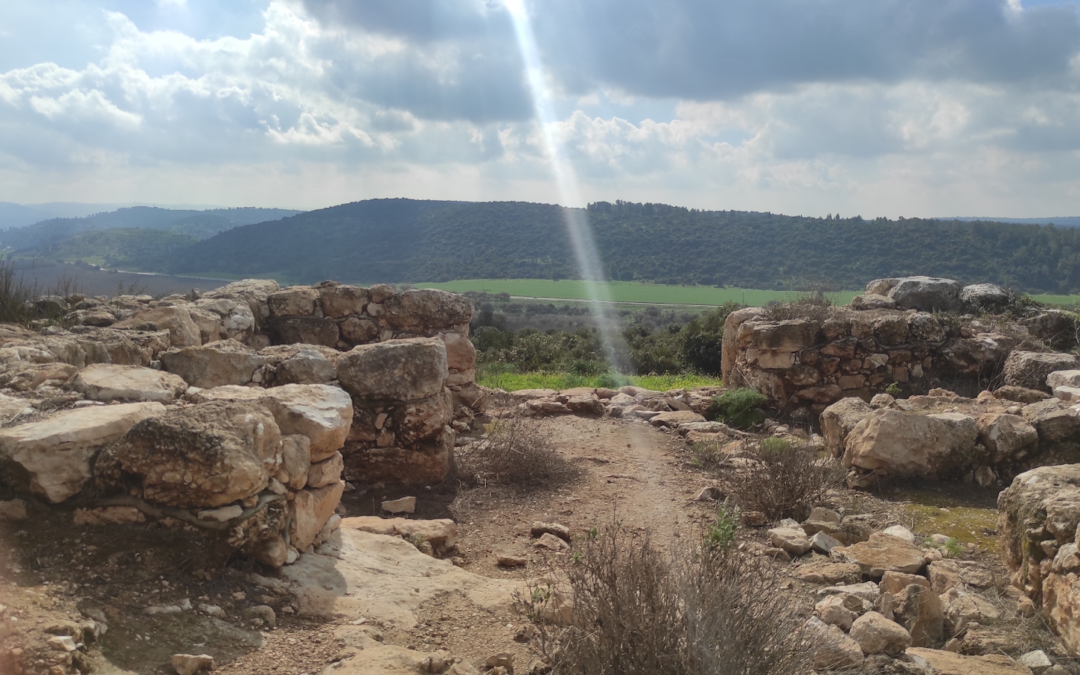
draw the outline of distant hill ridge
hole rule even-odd
[[[24,227],[7,229],[0,232],[0,245],[13,248],[17,251],[55,244],[66,237],[85,232],[103,230],[136,228],[162,230],[199,239],[204,239],[237,226],[279,219],[302,212],[293,210],[246,207],[197,211],[137,206],[76,218],[55,218]]]
[[[768,289],[859,288],[872,278],[917,274],[952,277],[965,282],[992,282],[1031,292],[1080,293],[1080,230],[996,222],[923,219],[816,218],[741,211],[703,211],[659,204],[619,202],[590,204],[586,210],[607,278]],[[381,199],[351,203],[230,229],[184,249],[143,261],[143,268],[171,273],[273,276],[283,281],[309,283],[328,278],[351,282],[413,282],[476,278],[580,278],[561,206],[519,202],[472,202]]]

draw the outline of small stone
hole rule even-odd
[[[556,523],[552,523],[534,522],[530,529],[530,533],[533,538],[540,538],[544,534],[551,534],[569,543],[571,540],[569,528],[563,525]]]
[[[252,620],[257,619],[267,626],[273,628],[276,624],[276,613],[269,605],[258,605],[249,608],[244,611],[244,616]]]
[[[713,486],[708,486],[701,489],[695,497],[694,501],[720,501],[724,499],[724,495],[720,488]]]
[[[206,671],[212,671],[215,666],[213,657],[204,654],[200,655],[174,654],[171,658],[170,663],[178,675],[194,675],[199,672]]]
[[[27,519],[26,502],[20,499],[14,499],[7,501],[0,501],[0,522],[19,522]]]
[[[900,525],[895,525],[884,529],[881,533],[898,538],[914,545],[916,539],[915,535],[908,529]]]
[[[554,551],[564,551],[570,548],[566,542],[553,534],[545,533],[538,540],[534,545],[535,547],[548,549]]]
[[[527,565],[527,558],[523,556],[505,555],[497,555],[497,564],[502,567],[522,567]]]
[[[1022,655],[1016,660],[1021,664],[1029,668],[1036,675],[1040,675],[1050,668],[1054,665],[1046,654],[1041,650],[1035,650]]]
[[[47,642],[50,648],[57,651],[72,652],[78,648],[76,642],[69,636],[63,635],[50,638]]]
[[[493,669],[496,668],[503,668],[510,672],[513,671],[514,656],[510,653],[506,652],[500,652],[489,657],[485,662],[485,667]]]
[[[800,529],[796,523],[796,527],[781,527],[768,530],[772,546],[782,549],[793,556],[800,556],[811,548],[811,543],[801,528]]]
[[[410,496],[394,500],[382,501],[382,510],[391,513],[415,513],[416,497]]]
[[[857,614],[844,606],[844,598],[840,596],[830,596],[818,602],[815,606],[815,614],[826,624],[833,625],[838,627],[845,632],[849,631],[857,615]]]
[[[208,604],[200,604],[199,609],[206,615],[221,619],[225,619],[226,615],[223,609],[219,606]]]
[[[183,611],[181,607],[177,605],[169,605],[165,606],[152,606],[148,607],[143,611],[148,615],[161,615],[178,614]]]
[[[868,612],[855,620],[850,631],[850,635],[859,645],[865,654],[869,655],[882,653],[895,656],[904,652],[911,644],[911,636],[905,628],[876,612]]]
[[[828,555],[834,547],[841,546],[841,542],[822,531],[819,531],[810,538],[811,550]]]

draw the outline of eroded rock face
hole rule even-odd
[[[348,394],[336,387],[325,385],[301,385],[291,384],[267,389],[233,386],[218,387],[200,392],[196,399],[200,401],[228,401],[253,402],[263,406],[271,412],[281,433],[285,435],[301,434],[310,440],[309,453],[311,462],[319,462],[335,454],[341,447],[348,433],[353,417],[352,402]]]
[[[433,332],[469,325],[474,311],[471,302],[463,296],[434,289],[406,290],[385,300],[381,320],[395,331],[416,334],[429,334]]]
[[[79,493],[92,476],[91,469],[94,459],[105,446],[119,439],[136,423],[166,413],[165,407],[159,403],[148,402],[109,406],[97,406],[61,412],[44,420],[0,430],[0,464],[5,482],[39,495],[53,503],[59,503]]]
[[[878,579],[886,572],[899,572],[907,574],[917,574],[925,564],[924,554],[919,548],[910,543],[899,538],[879,533],[873,533],[867,542],[860,542],[849,546],[833,548],[831,556],[841,562],[858,564],[864,574]]]
[[[1047,376],[1054,371],[1073,370],[1079,365],[1076,356],[1069,354],[1020,351],[1013,351],[1005,362],[1004,378],[1006,385],[1018,386],[1048,392],[1052,391],[1047,382]]]
[[[234,340],[221,340],[199,347],[190,347],[164,353],[161,358],[166,370],[183,378],[189,385],[205,389],[228,385],[241,385],[250,383],[255,372],[267,362],[267,358],[258,354],[251,348]]]
[[[856,426],[860,422],[873,412],[873,408],[866,402],[858,398],[845,398],[830,406],[823,411],[820,417],[820,422],[827,449],[831,451],[833,455],[838,457],[843,454],[845,441],[848,435]]]
[[[973,656],[967,656],[947,651],[923,648],[910,648],[908,653],[923,659],[940,675],[1030,675],[1031,671],[1007,656],[1001,655]]]
[[[136,366],[124,366],[104,364],[94,364],[80,371],[72,378],[70,386],[90,399],[106,402],[119,401],[129,402],[152,401],[168,404],[176,400],[189,386],[179,375]]]
[[[978,430],[975,420],[965,415],[954,413],[924,415],[889,409],[876,410],[857,424],[845,440],[844,465],[887,476],[944,476],[960,468],[973,466]]]
[[[938,311],[954,311],[959,308],[961,286],[957,281],[949,279],[920,276],[898,278],[886,294],[895,302],[898,309],[914,309],[927,312]]]
[[[361,399],[415,400],[431,397],[441,392],[448,376],[446,348],[442,340],[435,338],[411,338],[355,347],[340,358],[337,364],[337,377],[341,384],[350,394]]]
[[[131,329],[147,331],[167,330],[169,334],[171,346],[175,348],[183,348],[202,344],[200,330],[184,307],[160,307],[153,309],[149,309],[138,311],[125,320],[115,323],[112,327],[116,329]]]
[[[264,489],[281,462],[281,435],[273,415],[263,406],[228,402],[210,402],[176,410],[144,420],[130,428],[122,438],[101,454],[96,469],[97,476],[106,487],[135,489],[146,501],[183,508],[224,506],[257,494]]]

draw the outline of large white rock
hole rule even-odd
[[[14,466],[3,472],[18,487],[24,487],[54,503],[59,503],[77,494],[91,477],[91,465],[94,458],[103,447],[119,439],[135,424],[145,419],[164,414],[167,409],[156,401],[118,405],[88,407],[59,413],[42,421],[28,423],[0,431],[0,464],[10,463]]]
[[[118,401],[154,401],[166,404],[174,402],[189,386],[179,375],[137,366],[129,366],[106,364],[97,364],[89,366],[76,374],[71,381],[71,386],[89,399],[107,402]]]
[[[959,305],[961,287],[958,281],[949,279],[920,276],[898,278],[887,293],[887,297],[895,301],[897,309],[914,309],[928,312],[937,310],[942,311],[955,310]]]
[[[168,330],[171,347],[180,348],[201,345],[201,334],[198,326],[192,319],[189,313],[184,307],[176,306],[169,306],[138,311],[122,321],[113,324],[112,328],[117,329],[142,330],[149,331]]]
[[[260,355],[250,348],[234,340],[221,340],[202,346],[196,346],[170,351],[160,356],[166,370],[182,377],[189,385],[206,389],[226,385],[241,385],[251,382],[255,371],[268,362],[268,358]]]
[[[445,343],[437,338],[414,338],[388,341],[382,343],[358,346],[342,356],[337,362],[337,375],[342,387],[354,396],[363,399],[396,400],[413,400],[431,397],[441,392],[449,375]]]
[[[310,438],[310,462],[319,462],[332,456],[342,447],[352,422],[353,410],[352,401],[348,394],[339,388],[327,385],[309,385],[292,384],[265,389],[235,386],[223,386],[199,392],[195,398],[199,401],[252,401],[260,403],[272,412],[282,434],[287,435],[299,434]]]
[[[974,455],[978,431],[975,419],[959,413],[946,413],[925,415],[890,409],[879,409],[859,422],[848,435],[845,441],[844,465],[848,467],[855,467],[891,477],[916,477],[934,476],[958,468],[959,459]]]

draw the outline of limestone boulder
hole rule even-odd
[[[94,364],[78,372],[71,380],[70,386],[88,399],[106,402],[121,401],[125,402],[154,401],[166,404],[172,403],[188,388],[188,384],[178,375],[142,367],[105,364]]]
[[[994,284],[985,283],[965,286],[960,292],[960,300],[965,306],[974,310],[998,310],[1009,303],[1009,295],[1005,290]]]
[[[859,644],[835,625],[821,626],[816,632],[818,637],[814,641],[813,666],[816,671],[837,671],[846,672],[858,670],[863,665],[864,657],[862,650]]]
[[[449,519],[425,520],[413,520],[401,518],[382,518],[375,516],[364,516],[343,519],[341,525],[342,530],[353,530],[407,538],[421,537],[432,545],[436,553],[454,548],[458,532],[456,523]]]
[[[322,345],[328,347],[335,347],[341,338],[338,326],[332,319],[316,316],[280,316],[268,320],[265,327],[265,331],[273,345],[302,344]]]
[[[1080,464],[1039,467],[1020,474],[1014,478],[1010,486],[998,495],[998,533],[1002,555],[1009,569],[1019,575],[1019,580],[1037,596],[1041,590],[1039,583],[1042,577],[1039,562],[1044,554],[1037,544],[1045,540],[1052,540],[1060,546],[1074,541],[1077,527],[1080,523]]]
[[[200,330],[184,307],[176,306],[169,306],[137,311],[129,317],[112,325],[113,329],[128,329],[144,331],[156,331],[163,330],[168,331],[170,339],[170,345],[175,348],[182,348],[201,345]]]
[[[970,466],[979,460],[976,451],[978,429],[975,419],[960,413],[921,414],[890,409],[880,409],[874,411],[855,426],[845,440],[844,465],[880,475],[894,477],[944,477],[953,472]]]
[[[319,291],[308,286],[292,286],[270,294],[267,298],[267,304],[271,318],[294,316],[310,316],[314,315],[319,296]]]
[[[319,294],[319,301],[325,316],[336,319],[354,315],[360,315],[371,300],[371,295],[368,289],[354,286],[337,284],[320,284],[318,288]]]
[[[381,331],[379,324],[373,319],[366,317],[360,317],[350,316],[339,324],[339,328],[342,340],[351,345],[366,344],[380,341]]]
[[[1043,391],[1035,390],[1024,387],[1005,385],[993,391],[994,397],[1002,401],[1009,401],[1019,403],[1026,405],[1043,401],[1052,396]]]
[[[311,467],[310,450],[310,439],[302,434],[282,435],[281,454],[281,461],[274,475],[281,484],[293,490],[298,490],[305,487]]]
[[[910,543],[899,538],[874,532],[867,541],[832,549],[831,556],[835,561],[858,564],[865,575],[875,578],[881,578],[885,572],[899,572],[907,574],[916,574],[924,567],[925,559],[922,550]]]
[[[256,318],[247,302],[239,298],[209,298],[204,296],[194,303],[200,310],[216,315],[219,328],[219,339],[230,339],[246,344],[251,340],[256,328]]]
[[[234,340],[221,340],[202,346],[166,351],[161,357],[165,370],[178,375],[191,386],[206,389],[228,385],[243,385],[251,382],[256,370],[266,364],[268,359],[247,346]]]
[[[410,485],[432,485],[440,483],[450,476],[453,465],[452,450],[454,446],[454,434],[447,426],[433,438],[424,440],[413,447],[383,446],[371,447],[367,445],[355,446],[348,442],[342,452],[345,460],[345,476],[351,481],[370,483],[380,482]]]
[[[685,423],[705,423],[706,419],[701,415],[692,411],[676,411],[672,412],[661,413],[651,418],[649,422],[652,426],[677,427]]]
[[[257,494],[265,488],[281,462],[281,435],[273,416],[263,406],[228,402],[209,402],[145,419],[131,427],[122,438],[103,452],[95,468],[96,475],[106,487],[131,489],[147,501],[183,508],[210,508],[227,505]]]
[[[946,627],[951,634],[959,634],[972,623],[983,625],[995,622],[1001,618],[1001,611],[989,600],[977,594],[957,587],[950,589],[940,596]]]
[[[1074,407],[1056,399],[1047,399],[1026,405],[1022,410],[1023,417],[1036,429],[1040,445],[1045,446],[1057,443],[1069,442],[1075,440],[1080,433],[1080,412]]]
[[[311,545],[328,520],[333,516],[344,490],[344,482],[339,480],[321,488],[299,490],[289,505],[291,518],[289,532],[290,544],[302,552]]]
[[[327,347],[310,345],[287,345],[266,348],[259,351],[260,355],[268,357],[273,366],[272,384],[276,386],[291,384],[328,384],[336,378],[336,361],[340,354],[334,350]]]
[[[811,545],[810,540],[801,528],[791,527],[781,527],[769,530],[770,543],[773,547],[782,549],[793,556],[799,556],[811,549]]]
[[[799,352],[816,346],[821,336],[821,326],[820,322],[808,319],[795,319],[786,321],[766,322],[755,322],[749,325],[750,341],[754,348],[771,352]]]
[[[1047,353],[1024,351],[1013,351],[1005,362],[1004,371],[1004,380],[1006,385],[1018,386],[1051,393],[1051,388],[1047,383],[1047,376],[1056,371],[1063,371],[1076,369],[1078,365],[1077,357],[1071,354],[1059,353]]]
[[[961,286],[959,282],[949,279],[920,276],[897,278],[894,285],[889,289],[887,296],[895,302],[897,308],[902,310],[913,309],[924,312],[943,311],[954,311],[959,308]]]
[[[932,647],[942,643],[944,636],[945,618],[943,605],[938,595],[924,583],[913,583],[894,594],[894,604],[893,609],[894,621],[903,626],[911,634],[912,645],[918,647]],[[925,583],[925,578],[919,577]]]
[[[383,302],[383,313],[379,319],[395,331],[419,335],[433,335],[437,332],[468,325],[472,318],[473,308],[471,301],[464,296],[434,289],[406,290],[392,296]]]
[[[1022,416],[999,413],[987,413],[977,417],[978,439],[990,453],[989,459],[991,463],[999,463],[1008,460],[1021,458],[1035,451],[1038,445],[1039,437],[1036,428]]]
[[[220,300],[232,300],[246,303],[255,321],[255,332],[259,331],[263,323],[269,316],[267,299],[269,295],[279,290],[279,286],[275,280],[253,279],[247,279],[231,283],[203,294],[199,301]]]
[[[850,637],[855,640],[866,655],[885,654],[896,656],[902,653],[911,646],[911,636],[905,628],[894,622],[889,620],[877,612],[871,611],[864,614],[854,621],[849,633]]]
[[[1042,585],[1044,614],[1049,621],[1055,633],[1061,637],[1063,643],[1072,655],[1080,655],[1080,581],[1076,572],[1066,574],[1052,573],[1047,576]]]
[[[441,392],[449,375],[445,343],[440,338],[411,338],[358,346],[341,356],[337,364],[337,378],[346,391],[360,399],[401,400],[405,401],[431,397]]]
[[[204,344],[221,339],[222,335],[222,330],[220,317],[215,313],[203,309],[193,304],[187,303],[179,304],[178,302],[176,306],[181,306],[188,314],[199,330],[200,344]]]
[[[760,318],[765,314],[764,308],[753,307],[737,310],[729,314],[725,320],[722,344],[722,367],[721,374],[723,382],[738,386],[742,380],[732,381],[732,373],[739,373],[734,368],[737,361],[737,353],[741,346],[739,338],[743,323]]]
[[[353,416],[352,402],[348,394],[336,387],[325,385],[306,385],[293,384],[264,389],[235,386],[223,386],[199,392],[196,398],[199,402],[216,401],[248,402],[264,406],[273,414],[277,426],[284,435],[301,434],[310,440],[310,462],[319,462],[332,456],[341,448],[349,431]]]
[[[831,451],[834,456],[838,457],[843,454],[847,436],[855,427],[859,423],[873,412],[873,408],[866,402],[859,398],[850,397],[842,399],[828,407],[821,413],[820,422],[823,436],[825,440],[826,448]]]
[[[1021,323],[1027,327],[1030,334],[1033,338],[1044,341],[1054,349],[1065,350],[1075,345],[1077,332],[1077,320],[1073,314],[1059,310],[1047,310],[1035,316],[1022,319]]]
[[[924,648],[910,648],[907,653],[925,660],[934,670],[939,675],[1031,675],[1031,670],[1005,655],[967,656],[948,651]]]
[[[165,407],[156,401],[108,406],[96,406],[61,412],[43,420],[0,430],[0,475],[3,481],[16,488],[40,495],[52,503],[59,503],[79,493],[91,478],[93,462],[103,447],[119,439],[137,423],[166,413]]]
[[[900,281],[896,278],[884,278],[882,279],[876,279],[871,281],[866,285],[865,290],[867,295],[874,295],[887,296],[890,290]]]
[[[340,453],[336,453],[329,458],[311,465],[309,470],[306,484],[308,488],[313,489],[324,487],[339,480],[344,469],[343,458]]]
[[[895,309],[896,305],[894,300],[883,295],[866,294],[864,295],[858,295],[852,298],[850,305],[853,309],[861,311],[883,309]]]

